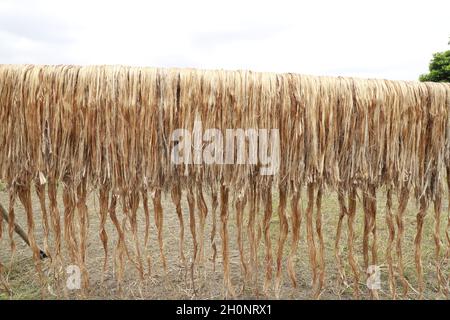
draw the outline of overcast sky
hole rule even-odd
[[[221,1],[138,1],[128,0],[116,1],[72,0],[68,1],[36,0],[0,0],[0,63],[67,64],[119,64],[164,67],[190,67],[214,69],[248,69],[258,71],[289,72],[322,75],[335,75],[413,80],[426,71],[433,52],[447,50],[450,33],[450,0],[400,1],[389,0],[363,1],[282,1],[278,0],[266,1],[225,0]]]

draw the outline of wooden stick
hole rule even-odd
[[[14,223],[15,231],[23,240],[29,247],[30,245],[29,240],[27,235],[23,229],[16,223]],[[9,219],[8,214],[4,207],[0,204],[0,211],[2,215],[2,217],[9,225]],[[40,258],[43,259],[47,258],[48,256],[43,249],[39,249],[40,253]]]

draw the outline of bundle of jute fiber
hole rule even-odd
[[[341,241],[345,220],[347,224],[347,257],[353,280],[355,298],[360,296],[360,278],[367,279],[369,266],[379,264],[377,245],[377,194],[386,195],[385,219],[389,234],[386,253],[390,290],[393,298],[397,297],[397,278],[401,282],[405,296],[410,284],[405,277],[403,248],[405,210],[409,200],[415,200],[418,206],[414,246],[418,294],[422,298],[424,286],[421,246],[425,215],[430,205],[434,208],[434,227],[436,282],[439,289],[448,297],[449,283],[448,263],[450,239],[449,234],[450,218],[443,222],[442,207],[450,186],[450,84],[305,76],[296,74],[259,73],[247,71],[208,71],[188,69],[164,69],[115,66],[59,66],[1,65],[0,70],[0,178],[6,184],[9,195],[8,215],[11,250],[16,250],[13,237],[16,201],[22,203],[27,219],[29,240],[38,273],[43,277],[35,231],[35,211],[32,207],[31,192],[37,192],[44,231],[44,249],[55,266],[62,264],[62,246],[66,245],[69,262],[81,267],[84,288],[89,287],[89,273],[86,266],[87,242],[90,215],[100,215],[99,234],[105,254],[103,273],[107,270],[109,246],[106,224],[112,223],[118,239],[114,250],[115,272],[118,283],[122,282],[125,262],[129,260],[135,265],[141,278],[145,277],[145,259],[151,260],[146,249],[153,212],[162,267],[167,268],[163,231],[165,212],[161,201],[163,194],[170,194],[179,222],[179,255],[194,284],[194,270],[205,262],[205,241],[211,242],[214,266],[217,255],[221,255],[226,296],[237,295],[231,279],[229,248],[231,239],[237,239],[243,281],[257,283],[260,242],[264,245],[264,271],[263,291],[267,293],[273,287],[277,297],[282,289],[284,261],[293,286],[297,285],[295,260],[298,252],[301,224],[305,225],[309,261],[315,298],[319,297],[325,285],[325,268],[322,199],[330,191],[337,192],[340,209],[335,237],[336,267],[343,282],[345,275]],[[272,194],[279,194],[277,242],[273,243],[271,224],[274,214]],[[355,247],[355,217],[362,214],[364,223],[362,249]],[[189,262],[184,252],[185,228],[188,224],[192,238],[193,254]],[[90,192],[99,193],[99,212],[93,212],[86,203]],[[141,205],[145,216],[145,237],[141,239],[138,232],[138,209]],[[187,199],[190,221],[184,221],[181,206],[183,195]],[[212,233],[207,237],[204,224],[209,217],[212,222]],[[58,210],[58,191],[63,193],[63,213]],[[303,195],[308,203],[304,211],[299,203]],[[0,237],[7,226],[0,217]],[[361,251],[364,265],[360,267],[356,256]],[[445,238],[441,235],[441,223],[446,223]],[[229,232],[230,223],[235,227],[236,238]],[[377,289],[371,286],[370,295],[377,297]],[[122,221],[117,214],[118,210],[124,214]],[[127,240],[131,231],[132,248]],[[244,140],[236,136],[244,131]],[[276,169],[267,172],[267,164]],[[229,144],[228,133],[235,139]],[[363,210],[357,212],[358,200]],[[397,194],[398,206],[393,202]]]

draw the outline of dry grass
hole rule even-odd
[[[146,274],[144,281],[137,280],[139,271],[131,264],[126,264],[122,293],[119,293],[111,266],[112,260],[108,260],[108,270],[103,284],[101,283],[103,259],[103,251],[98,234],[99,221],[97,215],[91,214],[87,263],[90,276],[89,298],[120,299],[124,298],[139,299],[221,299],[223,295],[222,283],[223,275],[219,268],[222,260],[218,259],[215,272],[211,258],[207,259],[203,267],[196,270],[196,283],[197,295],[193,295],[189,274],[186,283],[183,265],[179,259],[177,234],[178,226],[175,210],[168,197],[163,197],[163,206],[166,213],[166,221],[163,232],[166,252],[174,253],[167,256],[169,267],[165,276],[158,257],[159,251],[157,243],[156,227],[152,227],[149,243],[149,249],[152,254],[152,275]],[[339,285],[339,276],[334,255],[334,241],[339,209],[336,193],[325,193],[322,204],[325,250],[325,285],[320,299],[352,299],[351,270],[347,262],[346,230],[343,231],[342,255],[348,283]],[[0,293],[1,299],[41,299],[41,288],[32,259],[31,250],[16,237],[17,250],[12,268],[9,273],[9,282],[13,295],[9,296],[6,292]],[[305,223],[301,224],[299,247],[294,257],[298,287],[293,289],[285,268],[287,260],[283,259],[283,280],[280,292],[280,299],[309,299],[313,298],[312,275],[309,267]],[[434,262],[434,251],[432,214],[428,213],[425,225],[423,247],[425,286],[425,299],[445,299],[437,289]],[[409,283],[417,289],[417,278],[414,261],[414,233],[416,225],[415,218],[418,209],[411,202],[406,209],[405,256],[405,275]],[[390,299],[388,273],[385,257],[386,240],[388,232],[384,220],[384,200],[381,195],[378,199],[379,251],[381,271],[381,289],[378,296],[383,299]],[[231,280],[237,288],[242,279],[237,241],[233,236],[230,245]],[[363,222],[362,209],[359,204],[357,210],[355,249],[358,261],[362,267],[362,240]],[[262,272],[259,277],[259,295],[255,294],[254,285],[248,282],[244,290],[236,298],[264,298],[262,291],[264,277]],[[57,298],[45,288],[44,299],[73,298],[81,298],[80,290],[66,295],[61,292]],[[272,242],[276,243],[279,232],[278,218],[275,214],[270,224]],[[187,234],[184,248],[187,259],[192,259],[191,238]],[[98,201],[92,195],[88,198],[89,210],[94,212],[98,210]],[[364,285],[365,278],[361,278],[360,289],[363,299],[371,298],[369,292]],[[259,254],[259,270],[263,270],[264,247],[260,245]],[[54,280],[51,286],[53,294],[64,282],[66,276],[61,273],[62,279],[58,286]],[[213,254],[209,241],[205,241],[205,256],[209,257]],[[143,226],[145,222],[143,210],[139,210],[138,215],[139,225]],[[9,250],[0,253],[1,261],[9,261]],[[182,201],[183,216],[188,219],[188,207],[186,202]],[[38,244],[43,244],[42,228],[37,229]],[[417,293],[410,289],[406,299],[414,299],[418,297]],[[274,191],[273,208],[278,208],[278,194]],[[211,232],[211,217],[207,217],[206,226],[207,233]],[[145,235],[145,229],[140,227],[138,235],[142,240]],[[3,239],[0,245],[4,248],[8,248],[8,239]],[[0,204],[7,199],[6,193],[0,193]],[[307,203],[304,199],[300,204],[303,213]],[[44,270],[50,269],[50,262],[46,260]],[[275,291],[269,290],[268,297],[275,297]],[[39,207],[39,201],[34,197],[34,206]],[[244,238],[244,247],[248,248],[249,242]],[[246,222],[248,218],[248,210],[243,214]],[[20,217],[23,209],[17,208]],[[25,222],[19,217],[20,224]],[[38,217],[36,223],[41,224]],[[401,284],[397,278],[399,289]],[[221,244],[218,240],[219,251]]]

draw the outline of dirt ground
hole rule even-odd
[[[151,236],[147,248],[142,247],[144,235],[144,214],[141,207],[138,213],[139,234],[142,252],[151,256],[151,274],[148,274],[149,266],[145,260],[145,280],[141,281],[133,263],[126,262],[122,290],[118,290],[114,276],[113,263],[114,250],[117,240],[112,222],[108,219],[107,230],[109,241],[109,255],[107,272],[102,283],[102,270],[104,254],[99,236],[98,192],[91,192],[88,200],[90,229],[87,256],[87,265],[89,272],[90,285],[86,298],[94,299],[223,299],[224,295],[221,256],[220,233],[216,234],[218,253],[215,271],[210,257],[212,252],[209,240],[211,229],[211,213],[207,217],[205,237],[205,262],[203,266],[196,269],[195,278],[196,294],[181,262],[178,253],[178,241],[179,223],[169,194],[163,194],[164,221],[163,236],[168,269],[164,274],[160,259],[153,214],[151,209]],[[41,291],[40,281],[33,263],[31,251],[16,234],[15,239],[17,249],[12,259],[7,232],[4,232],[0,244],[0,260],[6,268],[5,275],[10,287],[10,294],[0,287],[0,299],[78,299],[83,297],[80,291],[63,291],[67,276],[62,268],[59,273],[60,281],[49,280]],[[326,271],[325,286],[320,299],[352,299],[353,295],[351,272],[347,262],[347,247],[346,220],[343,230],[341,245],[348,283],[338,285],[338,276],[334,254],[334,242],[339,209],[336,194],[325,192],[322,207]],[[275,298],[274,292],[270,291],[268,296],[262,296],[264,248],[262,244],[259,249],[260,255],[259,278],[258,291],[250,282],[243,287],[236,237],[233,227],[235,223],[235,212],[231,210],[229,223],[231,268],[232,282],[239,293],[236,299],[256,299]],[[285,269],[280,299],[311,299],[313,294],[311,286],[311,277],[305,235],[305,223],[302,219],[301,237],[296,260],[298,287],[294,289]],[[423,245],[423,262],[426,287],[425,299],[446,299],[437,289],[434,253],[435,247],[433,237],[434,219],[431,209],[426,216]],[[405,274],[411,286],[406,299],[415,299],[419,296],[415,290],[417,283],[414,261],[414,240],[416,224],[415,217],[417,210],[414,201],[409,202],[406,217],[406,227],[404,245]],[[378,253],[381,271],[381,283],[380,298],[389,299],[388,271],[385,260],[387,236],[387,228],[385,220],[384,197],[380,192],[378,198],[377,219],[378,241]],[[185,238],[184,251],[188,260],[192,259],[192,239],[189,229],[188,210],[186,200],[183,195],[182,206],[185,223]],[[362,210],[358,207],[357,216],[355,249],[360,267],[362,264]],[[33,196],[33,209],[35,213],[36,235],[40,246],[44,240],[38,200]],[[271,232],[274,254],[276,254],[276,242],[278,235],[278,221],[276,212],[278,204],[277,194],[274,193],[274,213],[271,225]],[[21,205],[16,205],[17,221],[26,229],[25,214]],[[445,200],[443,204],[442,235],[444,235],[449,201]],[[363,300],[370,297],[362,275],[360,286]],[[8,207],[8,193],[3,190],[0,194],[0,202],[4,207]],[[134,245],[129,229],[127,238],[129,250],[133,254]],[[44,262],[44,271],[50,270],[51,262],[47,258]],[[448,262],[441,261],[444,272],[448,275]],[[290,247],[290,234],[286,243],[286,252]],[[62,200],[59,199],[60,212],[63,212]],[[303,216],[306,202],[302,200]],[[401,293],[401,286],[398,282],[397,290]],[[286,266],[286,254],[282,265]],[[220,219],[216,220],[220,227]],[[207,204],[210,209],[209,198]],[[249,243],[245,242],[246,249]]]

